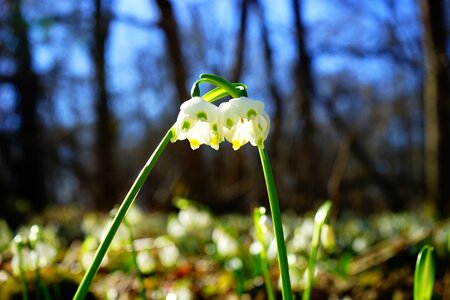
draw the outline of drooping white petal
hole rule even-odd
[[[193,150],[198,149],[200,145],[205,144],[210,145],[211,133],[210,129],[210,125],[206,122],[199,121],[195,123],[195,124],[190,130],[186,132],[186,137],[190,143],[190,145]]]
[[[254,146],[264,147],[264,141],[267,137],[270,125],[270,120],[268,115],[264,111],[264,103],[259,101],[246,98],[237,98],[221,104],[219,108],[222,114],[224,125],[224,136],[232,145],[234,150],[238,149],[242,146],[249,142]]]
[[[230,100],[230,104],[235,107],[236,111],[236,112],[241,118],[245,118],[249,120],[251,120],[255,117],[263,113],[264,109],[264,103],[260,101],[255,100],[243,97],[239,98],[233,99]]]
[[[209,145],[213,148],[217,150],[220,144],[223,140],[221,117],[218,107],[206,101],[199,97],[195,97],[183,103],[180,107],[180,112],[177,118],[177,121],[173,127],[171,141],[188,139],[193,150],[198,149],[203,144]]]
[[[180,111],[187,115],[190,118],[195,119],[201,121],[209,122],[213,119],[217,117],[218,109],[215,105],[202,99],[201,97],[196,97],[184,102],[180,107]]]

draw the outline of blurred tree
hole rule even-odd
[[[115,156],[117,133],[117,122],[114,118],[111,109],[110,99],[108,93],[106,59],[106,48],[111,18],[109,1],[94,0],[95,4],[93,12],[93,18],[94,26],[93,30],[92,49],[91,49],[95,70],[95,78],[96,102],[95,109],[97,117],[96,126],[96,146],[95,150],[96,156],[96,166],[95,181],[97,185],[94,200],[94,204],[97,209],[105,210],[109,210],[119,197],[117,183],[117,173],[115,161]]]
[[[295,97],[298,102],[297,106],[299,113],[298,137],[300,137],[300,143],[293,148],[300,148],[294,150],[295,159],[298,163],[298,168],[299,182],[297,186],[301,189],[306,201],[310,203],[315,200],[318,195],[319,189],[318,178],[320,175],[318,165],[320,161],[317,157],[317,147],[315,141],[315,128],[313,116],[313,92],[314,88],[312,79],[311,56],[306,45],[307,41],[305,30],[304,21],[302,17],[304,0],[292,0],[292,4],[294,16],[294,27],[296,35],[297,59],[294,76],[297,87]]]
[[[249,3],[252,0],[242,0],[240,4],[240,14],[241,12],[238,29],[239,27],[238,33],[235,53],[235,57],[234,64],[231,70],[230,81],[233,82],[239,82],[240,78],[242,74],[244,63],[244,52],[246,43],[245,42],[246,35],[247,29],[247,19]]]
[[[348,142],[348,146],[344,146],[343,155],[339,155],[337,159],[348,160],[343,156],[347,155],[345,147],[348,147],[354,158],[358,161],[365,172],[369,175],[371,180],[384,194],[387,199],[389,199],[388,204],[390,209],[394,211],[400,211],[403,207],[401,199],[395,186],[387,176],[379,171],[376,164],[365,149],[362,141],[355,137],[355,133],[350,129],[338,114],[333,106],[332,101],[327,101],[326,106],[329,116],[336,130],[344,136],[344,145]],[[332,185],[338,186],[339,182],[333,182]],[[345,169],[345,166],[339,166],[340,169]],[[329,196],[336,196],[335,192]]]
[[[424,84],[424,108],[425,130],[425,172],[428,202],[435,206],[442,216],[450,216],[450,117],[450,68],[449,61],[446,50],[448,43],[448,35],[447,33],[444,1],[440,0],[431,1],[427,0],[420,0],[420,4],[423,26],[422,39],[424,54],[425,73]]]
[[[254,0],[256,11],[261,23],[261,34],[264,57],[264,62],[266,66],[267,73],[269,84],[269,91],[274,103],[274,114],[272,120],[272,133],[270,141],[271,153],[273,155],[275,164],[280,160],[279,153],[279,143],[282,137],[283,102],[281,93],[276,83],[274,61],[276,61],[269,39],[269,32],[267,22],[264,16],[264,8],[260,0]]]
[[[12,40],[9,42],[12,48],[15,71],[11,77],[2,79],[7,79],[13,84],[15,91],[17,112],[20,118],[20,123],[19,132],[13,144],[18,145],[18,153],[12,157],[13,161],[11,173],[15,178],[14,182],[16,186],[16,198],[22,197],[30,202],[32,209],[37,212],[43,210],[46,204],[50,202],[49,194],[46,188],[46,172],[44,163],[45,158],[43,128],[41,117],[38,110],[42,98],[42,94],[40,88],[39,79],[33,68],[33,62],[32,51],[29,39],[29,25],[22,12],[22,1],[8,1],[9,13],[8,25],[13,35]]]
[[[315,199],[326,196],[326,181],[331,196],[342,201],[341,207],[369,212],[379,208],[401,209],[423,199],[423,166],[427,166],[427,185],[431,201],[443,212],[448,208],[449,153],[448,70],[447,36],[445,30],[445,1],[430,2],[410,0],[357,1],[353,0],[317,1],[292,0],[275,2],[256,0],[222,1],[185,1],[153,0],[133,6],[109,0],[91,0],[53,5],[53,1],[6,1],[0,19],[0,198],[31,199],[40,208],[39,199],[49,200],[49,193],[55,193],[60,201],[95,200],[97,208],[108,209],[121,198],[117,193],[122,183],[126,189],[130,179],[148,154],[148,146],[156,144],[177,113],[178,105],[189,98],[188,86],[200,72],[212,72],[249,85],[250,95],[268,100],[267,108],[272,117],[272,128],[267,146],[273,159],[281,201],[299,211],[313,208]],[[176,143],[170,147],[150,180],[148,198],[167,208],[173,195],[188,196],[220,211],[243,210],[263,198],[264,188],[257,177],[260,172],[259,162],[253,148],[247,147],[236,153],[225,143],[217,153],[205,147],[192,152],[187,143]],[[426,140],[426,165],[423,160],[424,135]],[[419,95],[423,87],[425,113]],[[426,132],[423,136],[422,118],[425,114]],[[420,7],[422,11],[422,20],[416,17]],[[136,15],[132,9],[143,8]]]
[[[166,50],[171,63],[172,75],[175,85],[175,96],[179,105],[190,98],[189,94],[186,87],[186,64],[183,57],[181,40],[178,31],[178,25],[173,10],[172,4],[167,0],[155,0],[160,13],[160,17],[158,25],[164,34],[166,42]],[[176,196],[180,195],[185,196],[189,195],[197,199],[202,199],[201,187],[203,183],[202,179],[201,154],[199,151],[182,151],[179,156],[181,157],[182,171],[175,184]]]

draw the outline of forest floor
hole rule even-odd
[[[262,274],[260,253],[257,249],[252,215],[234,215],[214,216],[207,209],[186,200],[174,213],[145,213],[137,209],[132,209],[127,216],[127,226],[121,226],[91,288],[88,299],[234,299],[267,299],[266,291]],[[431,244],[436,250],[436,280],[433,292],[433,299],[450,299],[450,220],[437,221],[425,219],[411,212],[389,213],[362,218],[351,215],[329,221],[335,235],[326,235],[330,242],[322,239],[324,246],[320,249],[311,299],[413,299],[414,270],[417,255],[424,244]],[[25,241],[20,251],[29,299],[70,299],[93,256],[105,229],[110,221],[110,216],[92,212],[85,215],[72,207],[60,207],[49,209],[13,233],[4,221],[0,223],[0,299],[22,299],[18,252],[13,237],[21,236]],[[292,285],[297,300],[301,298],[314,222],[314,212],[300,216],[293,213],[284,213],[283,219]],[[271,283],[277,291],[275,296],[280,297],[275,247],[269,226],[267,232],[267,256],[270,266]]]

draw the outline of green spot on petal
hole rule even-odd
[[[257,114],[255,110],[251,109],[247,112],[247,117],[249,120],[256,116]]]
[[[207,114],[204,112],[198,112],[196,115],[197,118],[202,121],[207,121]]]
[[[190,122],[186,121],[184,121],[182,125],[182,130],[189,130],[191,126]]]
[[[228,118],[226,122],[226,124],[227,128],[231,128],[234,124],[235,123],[231,120],[233,119]]]
[[[217,132],[218,128],[217,124],[214,123],[212,126],[212,130],[216,132]]]

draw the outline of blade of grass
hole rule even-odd
[[[133,203],[145,181],[162,153],[169,142],[173,132],[169,130],[164,137],[140,172],[117,212],[106,234],[97,251],[91,264],[85,274],[72,300],[79,300],[84,299],[95,276],[106,253],[115,235],[127,212]]]

